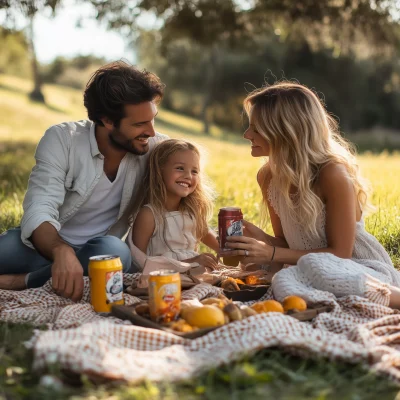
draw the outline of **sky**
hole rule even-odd
[[[127,48],[126,42],[122,36],[115,32],[108,31],[104,25],[100,25],[97,21],[91,18],[84,19],[82,28],[77,28],[76,23],[79,17],[89,17],[93,15],[93,10],[89,4],[84,4],[76,5],[73,0],[67,0],[64,7],[60,8],[57,13],[56,17],[52,18],[50,13],[36,15],[34,29],[35,43],[38,60],[43,63],[51,62],[56,56],[72,57],[76,55],[86,55],[90,54],[98,56],[103,56],[108,60],[113,60],[124,58],[133,63],[137,62],[133,51]],[[5,12],[0,9],[0,25],[5,25],[7,21],[5,19]],[[22,28],[26,23],[22,17],[17,20],[17,27]]]

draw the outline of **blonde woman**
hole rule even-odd
[[[141,196],[132,206],[131,211],[139,209],[128,237],[128,242],[135,257],[133,245],[149,256],[161,256],[191,263],[196,263],[212,270],[218,266],[217,259],[212,253],[198,253],[197,248],[200,241],[214,250],[218,251],[218,242],[213,232],[208,229],[208,221],[212,216],[214,195],[212,190],[205,181],[200,165],[200,153],[197,147],[191,143],[183,140],[170,139],[162,142],[154,149],[149,159],[148,172],[144,182],[145,186]]]
[[[356,159],[348,144],[339,135],[335,121],[326,111],[322,103],[312,90],[299,84],[288,82],[281,82],[259,89],[248,95],[244,102],[244,107],[249,119],[249,126],[243,137],[251,142],[251,156],[256,157],[268,157],[267,161],[259,171],[257,178],[272,225],[275,236],[268,235],[245,220],[246,237],[229,237],[229,247],[234,248],[229,254],[245,256],[245,262],[263,265],[276,262],[293,266],[281,270],[274,276],[272,284],[275,298],[281,300],[288,295],[298,294],[307,297],[315,289],[331,292],[338,297],[351,294],[366,297],[373,301],[396,308],[400,308],[400,274],[395,270],[388,254],[378,240],[365,230],[363,218],[368,207],[367,186],[359,173]]]

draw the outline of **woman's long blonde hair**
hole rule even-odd
[[[336,120],[328,114],[323,104],[314,92],[303,85],[285,81],[258,89],[249,94],[244,101],[244,109],[257,130],[268,143],[270,148],[269,163],[274,181],[283,195],[291,218],[305,227],[308,235],[317,235],[317,218],[323,207],[323,203],[315,192],[315,184],[318,179],[321,168],[329,163],[339,163],[345,166],[354,186],[360,206],[363,211],[369,208],[367,197],[370,185],[360,176],[354,148],[340,136]],[[265,180],[261,184],[264,205],[267,203],[267,184]],[[295,198],[290,194],[293,187],[296,192]]]
[[[168,139],[156,145],[149,158],[147,169],[143,182],[143,189],[140,195],[136,197],[130,208],[131,221],[132,223],[140,208],[146,204],[150,204],[155,212],[155,217],[164,229],[164,215],[166,211],[165,205],[167,200],[167,192],[165,184],[162,177],[162,170],[171,155],[179,151],[192,151],[200,157],[201,154],[199,150],[194,144],[184,140],[174,139]],[[208,232],[208,222],[211,218],[213,213],[213,202],[215,198],[215,194],[213,188],[200,167],[198,183],[194,192],[183,198],[180,202],[179,207],[179,211],[186,212],[195,219],[196,225],[196,237],[199,242]]]

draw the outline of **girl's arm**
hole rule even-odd
[[[326,206],[326,225],[325,229],[328,246],[324,248],[320,248],[308,250],[295,250],[279,247],[275,247],[274,262],[279,262],[289,264],[296,264],[299,258],[305,254],[325,252],[331,253],[342,258],[350,258],[352,254],[355,238],[356,222],[361,213],[354,187],[345,167],[340,164],[330,164],[321,170],[319,181],[319,187],[320,195]],[[241,249],[233,251],[231,255],[243,255],[246,249],[250,254],[246,261],[259,264],[268,263],[271,259],[274,252],[274,248],[266,243],[261,241],[243,237],[231,237],[227,240],[231,241],[230,247]]]
[[[191,263],[192,262],[196,262],[203,266],[213,269],[217,267],[218,263],[217,257],[210,253],[203,253],[196,256],[182,261]],[[210,248],[217,252],[219,251],[219,243],[214,232],[210,230],[200,241]]]
[[[138,213],[133,225],[131,232],[131,236],[133,244],[143,252],[146,254],[149,241],[154,232],[155,227],[155,223],[154,216],[151,210],[147,207],[143,207]]]
[[[216,234],[211,230],[209,230],[207,234],[201,239],[201,242],[213,250],[218,253],[219,249],[219,242],[218,242]]]

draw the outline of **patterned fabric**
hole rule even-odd
[[[34,349],[34,368],[39,369],[53,363],[76,372],[97,375],[112,379],[121,379],[132,382],[148,379],[155,381],[171,381],[189,378],[209,369],[238,359],[266,347],[279,346],[292,353],[306,357],[327,357],[333,360],[343,360],[353,363],[362,362],[372,370],[386,375],[400,383],[400,347],[398,343],[400,332],[400,312],[357,296],[347,296],[337,299],[331,293],[316,291],[312,301],[316,304],[333,306],[333,311],[319,315],[311,322],[300,322],[291,317],[276,313],[261,314],[226,325],[196,340],[184,339],[170,333],[134,326],[127,322],[95,313],[88,302],[89,296],[89,284],[86,278],[83,300],[77,304],[53,294],[50,281],[42,288],[16,292],[0,290],[0,319],[4,321],[19,322],[29,321],[36,325],[48,324],[49,331],[37,331],[27,345]],[[203,283],[183,293],[183,300],[198,299],[219,295],[221,289]],[[140,301],[133,296],[125,295],[127,305]],[[130,285],[137,275],[126,275],[124,283]],[[263,299],[273,298],[270,289]]]

